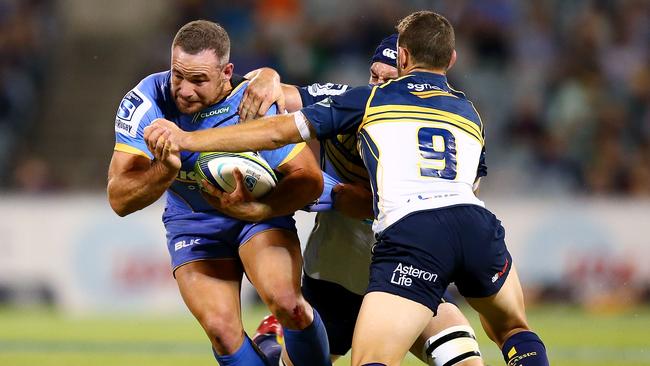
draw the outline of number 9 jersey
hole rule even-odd
[[[302,109],[302,113],[314,128],[319,139],[324,139],[343,132],[357,132],[359,149],[369,174],[374,198],[374,210],[376,218],[372,230],[378,234],[403,217],[413,212],[462,204],[485,205],[475,195],[472,188],[475,181],[486,173],[483,125],[476,110],[463,93],[453,90],[448,84],[445,75],[424,72],[416,72],[378,86],[354,88],[347,92]]]

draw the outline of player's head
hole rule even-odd
[[[386,81],[397,78],[397,34],[393,34],[385,38],[384,38],[376,49],[371,60],[369,84],[374,85],[385,83]]]
[[[219,24],[204,20],[197,20],[185,24],[177,33],[172,44],[171,71],[171,88],[172,96],[179,110],[183,113],[190,114],[195,113],[215,103],[224,97],[229,87],[229,81],[233,71],[233,64],[229,63],[230,43],[228,34]]]
[[[420,68],[444,73],[453,66],[456,58],[454,30],[448,20],[439,14],[429,11],[418,11],[403,18],[396,27],[399,35],[398,40],[398,58],[397,66],[399,75],[403,75],[416,68]]]

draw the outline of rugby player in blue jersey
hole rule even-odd
[[[321,169],[326,173],[324,191],[318,202],[308,208],[319,212],[316,217],[316,223],[303,252],[304,270],[302,290],[305,297],[319,312],[326,327],[333,361],[350,351],[354,327],[368,282],[371,257],[371,247],[375,242],[371,227],[365,220],[372,217],[372,193],[369,186],[369,177],[357,150],[356,133],[342,134],[320,142]],[[453,303],[445,302],[438,307],[438,311],[411,348],[412,353],[431,366],[442,366],[452,359],[467,365],[482,365],[479,348],[473,330],[458,308]],[[265,111],[263,107],[270,105],[272,98],[282,97],[288,112],[295,112],[305,106],[317,103],[331,96],[342,94],[349,89],[348,85],[328,83],[299,87],[279,83],[279,75],[272,70],[260,69],[246,75],[254,78],[246,92],[249,96],[243,100],[240,108],[243,118],[255,118]],[[376,85],[397,78],[397,33],[382,40],[371,58],[369,84]],[[253,339],[266,355],[275,355],[279,349],[276,335],[282,331],[272,316],[268,316],[261,324],[257,334]],[[480,168],[479,175],[484,175],[485,170]],[[449,301],[449,295],[445,293],[445,299]]]
[[[172,44],[171,70],[148,76],[126,95],[120,104],[115,122],[116,143],[108,174],[108,196],[111,206],[118,215],[123,216],[148,206],[167,192],[167,202],[163,216],[174,275],[185,303],[204,329],[211,342],[215,357],[220,365],[268,365],[267,361],[243,331],[240,304],[240,289],[243,272],[249,278],[262,298],[285,328],[285,342],[290,359],[296,365],[331,365],[325,329],[318,315],[301,295],[300,282],[302,259],[292,213],[317,197],[322,190],[322,176],[318,165],[310,151],[301,143],[259,153],[282,177],[275,189],[261,200],[247,206],[247,221],[235,219],[215,209],[201,192],[192,172],[198,154],[179,151],[169,144],[147,147],[142,130],[154,120],[162,120],[189,131],[227,126],[239,122],[237,110],[248,82],[233,76],[233,66],[229,61],[230,42],[226,31],[218,24],[206,21],[193,21],[183,26],[176,35]]]
[[[528,326],[521,286],[510,254],[505,244],[505,231],[500,222],[473,193],[478,168],[485,155],[484,125],[465,95],[449,87],[445,74],[456,60],[454,30],[444,17],[430,11],[420,11],[406,17],[398,24],[398,79],[376,87],[358,87],[292,114],[261,118],[257,121],[231,127],[187,133],[172,125],[162,122],[147,128],[144,138],[190,151],[270,149],[316,137],[321,140],[343,132],[358,131],[360,151],[371,180],[375,218],[373,228],[378,240],[373,249],[369,286],[356,324],[352,348],[352,365],[398,365],[437,309],[447,285],[454,281],[459,291],[479,314],[486,333],[500,347],[507,365],[549,365],[544,343]]]

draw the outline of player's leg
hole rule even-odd
[[[302,268],[302,258],[300,245],[296,233],[290,230],[276,229],[258,232],[240,246],[239,253],[247,275],[264,301],[283,326],[285,346],[289,357],[294,365],[331,365],[329,358],[329,350],[325,328],[318,314],[303,297],[300,288]]]
[[[421,360],[431,366],[442,366],[448,364],[452,364],[460,366],[478,366],[483,365],[480,355],[479,346],[476,340],[475,334],[469,322],[457,306],[451,303],[444,302],[438,306],[437,313],[428,323],[411,348],[411,352]]]
[[[527,366],[545,366],[549,364],[544,344],[538,336],[530,330],[526,318],[523,293],[511,256],[505,244],[505,231],[501,223],[489,210],[476,206],[450,208],[449,214],[454,216],[460,227],[467,228],[460,233],[464,253],[463,266],[455,282],[460,293],[465,296],[471,306],[479,312],[486,333],[501,349],[506,363]]]
[[[411,346],[422,331],[434,313],[426,306],[414,301],[389,293],[376,291],[365,294],[354,332],[352,347],[352,366],[373,364],[384,365],[399,365]]]
[[[351,348],[354,329],[361,306],[363,300],[363,296],[350,291],[338,284],[333,282],[312,278],[303,272],[302,291],[305,298],[319,313],[322,319],[326,329],[330,348],[330,358],[333,362],[348,352]]]
[[[526,318],[523,293],[514,265],[507,276],[501,289],[494,295],[484,298],[467,298],[468,303],[479,312],[482,324],[489,337],[501,348],[505,360],[508,365],[515,360],[516,364],[535,366],[549,365],[544,344],[538,336],[530,329]]]
[[[241,319],[240,290],[243,269],[237,259],[221,259],[190,262],[176,269],[175,276],[183,299],[189,309],[199,322],[203,328],[211,342],[215,356],[220,365],[266,365],[264,358],[260,355],[244,332]]]

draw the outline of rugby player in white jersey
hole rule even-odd
[[[449,22],[441,15],[428,11],[420,11],[403,18],[398,25],[398,79],[373,87],[358,87],[292,114],[266,117],[250,123],[188,133],[164,121],[156,121],[145,132],[145,138],[153,144],[162,144],[189,151],[242,151],[272,149],[287,144],[317,138],[322,141],[339,133],[357,131],[360,151],[371,181],[375,219],[372,226],[378,242],[374,245],[369,284],[355,328],[352,347],[352,364],[367,366],[398,365],[436,312],[446,288],[452,281],[473,308],[479,312],[484,331],[501,349],[505,362],[510,365],[545,366],[549,364],[544,344],[528,325],[521,286],[505,241],[505,231],[501,223],[474,194],[472,189],[485,154],[484,126],[474,107],[463,94],[451,88],[447,82],[446,73],[456,60],[454,31]]]
[[[309,209],[318,211],[316,223],[303,252],[304,270],[302,288],[304,297],[319,311],[327,330],[332,361],[347,353],[351,347],[354,327],[368,283],[372,244],[376,243],[368,219],[372,217],[372,194],[367,173],[357,149],[356,134],[341,134],[320,142],[321,167],[325,173],[325,190],[317,204]],[[427,364],[441,366],[453,359],[457,362],[466,361],[467,365],[481,365],[480,354],[473,330],[466,319],[454,304],[446,302],[439,306],[438,311],[411,348],[411,352]],[[242,119],[250,119],[265,116],[264,106],[270,105],[281,93],[288,112],[295,112],[305,106],[317,103],[331,96],[341,94],[349,89],[348,85],[328,83],[298,87],[279,83],[279,77],[273,70],[259,69],[248,74],[251,82],[240,108]],[[382,40],[371,58],[369,84],[376,85],[397,78],[397,33]],[[272,315],[264,319],[254,340],[268,357],[279,350],[276,333],[281,333],[281,327]],[[446,301],[451,296],[445,294]]]

